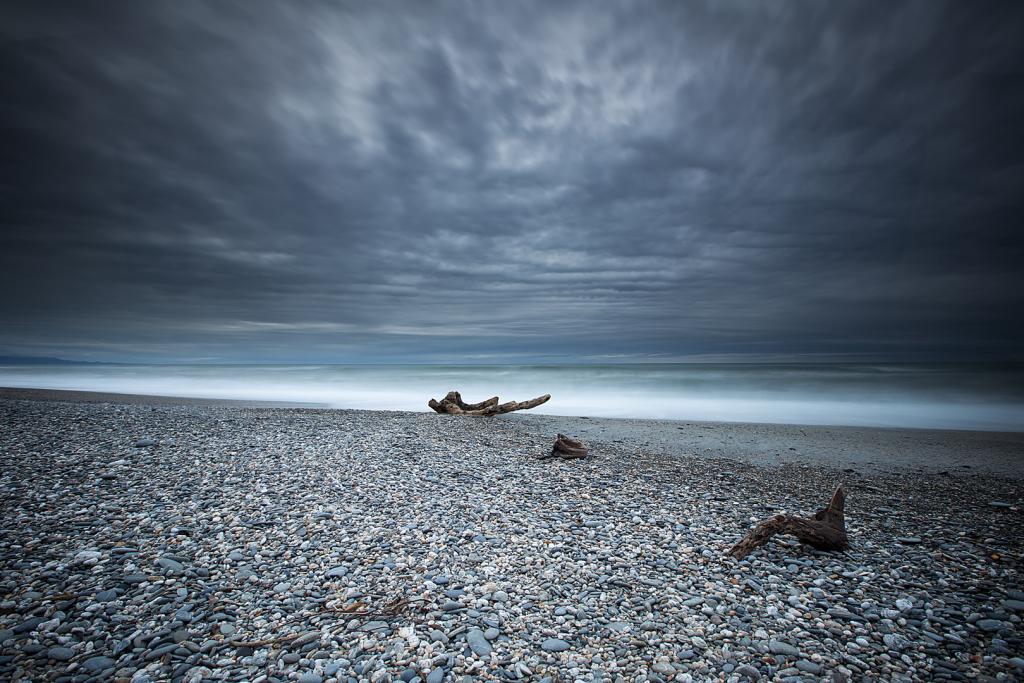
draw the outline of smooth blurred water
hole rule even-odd
[[[1015,365],[747,364],[638,364],[634,365],[490,366],[393,365],[84,365],[0,366],[0,386],[46,388],[230,399],[312,402],[340,408],[426,411],[426,401],[456,388],[471,403],[497,394],[503,400],[524,400],[549,392],[553,398],[533,413],[663,419],[1024,431],[1024,367]]]

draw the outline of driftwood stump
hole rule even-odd
[[[581,442],[559,433],[549,455],[541,456],[541,460],[557,457],[565,459],[581,459],[587,456],[588,451],[585,445]]]
[[[816,512],[812,518],[805,518],[782,514],[773,517],[760,523],[745,537],[731,548],[728,554],[738,559],[742,559],[755,549],[767,543],[770,538],[778,534],[789,534],[795,536],[800,542],[821,550],[846,550],[849,546],[845,525],[844,508],[845,494],[840,484],[827,507]]]
[[[463,401],[458,391],[451,391],[440,401],[429,399],[428,406],[438,413],[456,415],[491,416],[521,410],[533,408],[546,402],[551,398],[548,394],[523,402],[510,401],[503,404],[498,403],[498,397],[493,397],[482,402],[473,404],[468,404]]]

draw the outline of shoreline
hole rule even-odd
[[[407,680],[454,683],[482,680],[688,681],[972,679],[1022,673],[1024,521],[1020,480],[973,469],[955,473],[845,472],[836,462],[810,455],[765,466],[713,454],[663,453],[649,433],[696,444],[699,432],[723,431],[723,448],[743,429],[639,422],[614,427],[599,421],[513,414],[486,420],[414,413],[184,403],[171,404],[0,399],[0,496],[0,589],[5,609],[0,614],[0,680],[233,680],[350,683]],[[838,481],[847,489],[846,524],[852,547],[841,553],[821,553],[781,536],[739,561],[726,553],[756,522],[784,511],[805,516],[825,505]],[[541,460],[562,426],[592,431],[591,455],[582,461]]]
[[[738,461],[759,466],[798,465],[821,465],[855,472],[945,472],[951,474],[977,472],[1024,479],[1024,432],[1007,432],[886,427],[830,426],[774,423],[725,422],[545,415],[524,411],[488,419],[514,422],[530,434],[542,438],[562,432],[598,445],[679,457],[691,456]],[[230,406],[244,408],[296,409],[405,415],[433,415],[430,411],[416,412],[332,408],[316,403],[261,401],[0,387],[0,400],[21,400],[163,406]]]

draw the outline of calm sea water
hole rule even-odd
[[[398,365],[109,365],[0,366],[0,386],[47,388],[236,399],[311,402],[342,408],[426,411],[426,401],[457,388],[470,403],[498,394],[502,400],[523,400],[549,392],[553,398],[533,413],[667,419],[1024,431],[1024,366],[835,364],[644,364],[640,365],[486,366]]]

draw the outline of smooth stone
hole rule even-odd
[[[105,603],[113,601],[117,599],[117,594],[115,590],[109,589],[110,590],[105,590],[99,593],[95,596],[95,600],[100,603]]]
[[[146,660],[151,661],[155,660],[177,649],[178,645],[175,643],[168,643],[168,644],[157,647],[146,655]]]
[[[922,541],[920,537],[912,536],[905,537],[898,537],[896,540],[901,543],[907,545],[916,545],[921,543]]]
[[[761,677],[760,671],[747,663],[736,668],[734,672],[738,675],[742,676],[752,681],[758,681]]]
[[[910,642],[907,638],[899,634],[891,633],[883,634],[883,641],[886,646],[893,650],[900,651],[909,646]]]
[[[1003,606],[1007,609],[1014,611],[1024,611],[1024,601],[1010,599],[1003,602]]]
[[[432,670],[427,677],[426,683],[440,683],[443,681],[445,670],[439,667]]]
[[[814,675],[820,674],[822,668],[821,665],[811,661],[802,659],[797,661],[794,665],[800,671]]]
[[[135,443],[135,447],[139,448],[148,447],[156,445],[156,441],[151,438],[146,437],[138,439]]]
[[[467,643],[474,654],[481,658],[488,657],[492,651],[492,647],[485,637],[482,631],[478,629],[471,629],[466,636]]]
[[[244,554],[240,551],[236,549],[229,553],[228,558],[231,561],[238,562],[244,560]]]
[[[772,654],[796,657],[799,656],[799,650],[795,647],[783,641],[775,640],[770,640],[768,645],[769,650]]]
[[[14,628],[13,630],[15,634],[22,634],[30,632],[36,629],[40,624],[44,623],[45,619],[41,617],[31,617]]]
[[[305,672],[298,677],[298,683],[322,683],[322,678],[320,675],[313,672]]]
[[[164,557],[162,557],[156,560],[156,565],[166,570],[177,573],[180,573],[184,571],[184,566],[176,560]]]
[[[325,574],[327,578],[341,578],[347,575],[349,572],[348,568],[343,566],[337,566],[328,570]]]
[[[492,641],[498,638],[500,634],[499,629],[493,627],[486,629],[483,633],[484,637],[488,640]]]
[[[60,646],[54,646],[49,649],[47,653],[49,658],[59,661],[68,661],[74,656],[74,652],[71,648]]]
[[[105,656],[94,656],[84,661],[82,665],[86,670],[94,673],[98,673],[115,666],[116,664],[115,660]]]
[[[1004,627],[1004,623],[1001,621],[993,619],[982,619],[977,621],[975,625],[982,630],[988,632],[994,632],[999,630]]]
[[[102,555],[99,551],[89,550],[84,550],[79,552],[74,556],[73,561],[76,564],[95,564],[100,559]]]
[[[556,638],[547,638],[541,643],[541,647],[544,651],[551,652],[561,652],[567,650],[571,647],[570,643],[564,640]]]

